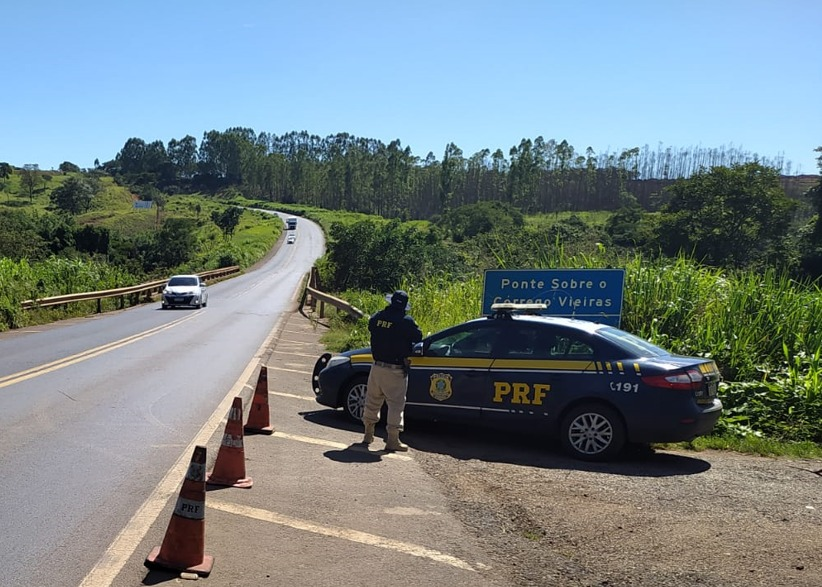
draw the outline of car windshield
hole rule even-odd
[[[194,286],[198,285],[198,281],[196,277],[173,277],[168,281],[168,286]]]
[[[653,357],[666,356],[672,354],[667,351],[639,337],[622,330],[612,327],[604,327],[597,331],[602,337],[613,343],[622,349],[638,357]]]

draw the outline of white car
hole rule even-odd
[[[166,309],[177,306],[183,306],[199,308],[207,306],[208,298],[208,291],[205,282],[196,274],[190,275],[176,275],[171,277],[167,283],[162,293],[162,309]]]
[[[295,233],[291,233],[287,235],[286,242],[288,244],[294,244],[296,240],[296,235]]]

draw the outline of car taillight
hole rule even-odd
[[[642,377],[643,382],[652,387],[681,390],[697,391],[701,389],[703,381],[703,376],[698,368],[691,368],[683,371],[679,371],[663,375],[649,376]]]

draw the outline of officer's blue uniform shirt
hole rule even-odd
[[[405,358],[411,355],[413,344],[422,340],[422,332],[412,317],[407,315],[404,308],[394,305],[390,305],[371,316],[369,320],[369,330],[371,334],[371,349],[374,360],[398,365],[402,365]]]

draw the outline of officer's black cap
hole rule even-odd
[[[400,290],[396,290],[394,293],[387,297],[391,305],[398,308],[406,310],[410,309],[409,297],[406,291]]]

